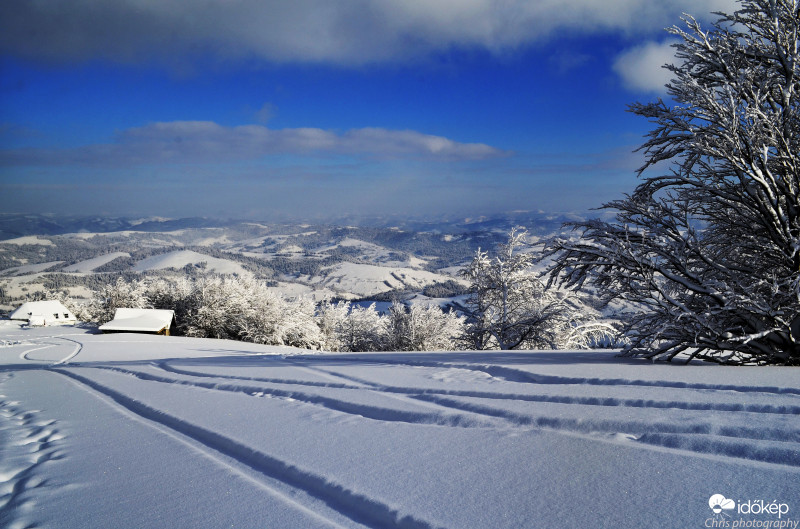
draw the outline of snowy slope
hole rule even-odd
[[[62,270],[65,272],[70,272],[89,273],[119,257],[130,257],[130,254],[126,252],[114,252],[106,254],[94,258],[85,260],[66,267]]]
[[[787,506],[780,521],[800,521],[800,384],[795,368],[731,368],[708,365],[676,366],[617,359],[609,352],[574,352],[317,354],[238,342],[121,334],[96,336],[76,328],[25,329],[8,324],[0,328],[0,444],[0,525],[12,527],[180,527],[294,528],[341,527],[467,528],[584,527],[703,527],[712,521],[779,522],[777,514],[711,510],[708,499],[720,493],[740,506],[757,501]]]
[[[315,254],[322,256],[329,252],[341,248],[358,251],[358,257],[363,260],[378,263],[384,266],[419,268],[426,265],[426,261],[415,256],[411,255],[402,260],[396,260],[397,253],[383,246],[348,237],[335,244],[321,247],[314,250]]]
[[[363,297],[398,289],[421,289],[428,284],[447,281],[451,277],[431,272],[411,268],[382,266],[367,264],[345,262],[328,267],[324,271],[324,275],[311,278],[310,282],[336,291],[350,293]]]
[[[15,275],[26,275],[39,273],[64,262],[62,261],[51,261],[51,262],[23,265],[5,269],[0,271],[0,275],[8,276]]]
[[[217,258],[189,250],[179,250],[146,258],[140,261],[134,266],[133,270],[138,272],[171,268],[181,269],[188,264],[193,265],[203,263],[207,263],[206,270],[230,274],[248,275],[249,273],[238,263],[224,259]]]
[[[24,237],[19,237],[0,241],[0,244],[28,245],[32,245],[53,246],[53,242],[48,239],[41,238],[37,236],[22,236]]]

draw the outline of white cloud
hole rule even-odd
[[[251,125],[228,127],[206,121],[177,121],[157,123],[122,131],[113,143],[92,145],[71,149],[25,149],[0,152],[0,164],[7,166],[38,165],[107,165],[120,166],[136,164],[183,163],[213,163],[259,159],[265,156],[287,154],[324,153],[363,156],[377,158],[420,158],[451,161],[484,159],[506,155],[505,151],[480,143],[462,143],[444,137],[425,134],[410,130],[391,130],[379,128],[355,129],[342,133],[316,128],[270,129],[261,125]]]
[[[583,33],[607,31],[646,35],[676,23],[684,10],[704,19],[711,10],[723,8],[730,11],[731,0],[553,0],[378,0],[239,0],[235,2],[168,0],[118,0],[100,3],[94,0],[50,0],[46,2],[14,1],[0,2],[0,51],[30,58],[65,61],[101,58],[125,62],[140,62],[156,59],[179,67],[194,57],[211,55],[219,61],[253,59],[270,62],[305,61],[352,65],[389,61],[403,61],[459,47],[482,48],[498,52],[560,36],[565,31]]]
[[[665,93],[665,84],[671,79],[671,72],[662,67],[666,64],[672,64],[676,62],[675,49],[671,46],[675,41],[666,41],[664,42],[651,42],[635,47],[624,52],[618,57],[614,64],[614,69],[621,77],[626,86],[633,90],[639,91],[661,93]]]

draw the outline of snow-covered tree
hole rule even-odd
[[[249,294],[249,303],[242,319],[241,335],[245,340],[260,343],[276,345],[285,345],[310,349],[319,349],[323,344],[322,334],[315,320],[316,304],[310,299],[301,297],[297,298],[287,298],[269,290],[264,283],[252,281],[250,285],[244,284]]]
[[[343,332],[346,327],[345,323],[350,311],[350,304],[343,301],[339,301],[335,303],[329,300],[324,300],[318,307],[316,319],[321,335],[321,348],[326,351],[335,352],[344,350]]]
[[[322,338],[315,320],[315,306],[313,302],[304,298],[288,299],[270,290],[264,282],[253,279],[230,276],[204,276],[191,281],[192,287],[187,297],[181,300],[175,299],[174,303],[182,308],[180,315],[176,314],[179,329],[189,336],[227,338],[272,345],[285,345],[315,349],[321,346]],[[180,284],[172,292],[185,292]]]
[[[355,305],[351,306],[346,318],[341,323],[337,331],[339,338],[340,350],[353,352],[380,351],[384,349],[387,337],[386,320],[377,312],[374,303],[366,307]]]
[[[581,237],[556,240],[551,248],[558,260],[553,270],[570,287],[590,284],[609,298],[624,299],[641,309],[630,320],[626,333],[631,340],[625,354],[671,359],[680,353],[716,361],[800,364],[800,50],[798,43],[800,12],[798,0],[746,0],[735,14],[719,14],[720,20],[707,32],[692,17],[685,17],[685,29],[675,27],[670,31],[681,39],[676,46],[677,64],[668,66],[674,77],[666,87],[675,104],[659,102],[632,105],[631,110],[655,124],[642,148],[646,160],[638,175],[644,179],[631,195],[603,206],[617,212],[614,222],[595,220],[574,224]]]
[[[408,307],[399,302],[394,302],[390,307],[387,317],[387,328],[388,342],[386,346],[386,350],[403,351],[430,351],[453,350],[457,348],[464,335],[464,318],[451,310],[445,312],[438,306],[430,306],[412,305]]]
[[[192,295],[197,282],[185,276],[178,277],[169,279],[161,278],[149,281],[146,287],[146,297],[153,308],[173,310],[178,321],[182,321],[186,320],[186,316],[191,309],[193,300]]]
[[[237,339],[241,336],[242,322],[247,301],[247,293],[235,277],[203,276],[193,282],[193,287],[186,301],[187,310],[182,319],[176,318],[179,330],[188,336]]]
[[[93,321],[99,324],[105,323],[113,319],[117,308],[147,308],[151,307],[146,295],[146,283],[142,281],[134,281],[128,282],[119,277],[116,282],[106,285],[99,291],[95,293],[94,298],[86,304],[85,311],[81,311],[82,316],[87,317],[87,321]]]
[[[466,327],[469,346],[475,349],[557,349],[565,347],[569,337],[578,328],[585,318],[577,306],[563,293],[547,288],[532,269],[535,259],[534,253],[522,251],[526,248],[526,233],[516,228],[510,232],[508,242],[500,246],[496,256],[491,257],[487,251],[478,250],[470,265],[462,271],[462,276],[470,282],[470,295],[464,304],[457,307],[467,316]],[[572,340],[577,347],[579,340]]]

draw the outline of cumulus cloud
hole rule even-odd
[[[51,0],[44,2],[22,1],[0,2],[0,51],[28,58],[59,62],[101,59],[133,63],[154,60],[179,65],[198,57],[214,57],[220,61],[253,59],[271,62],[322,62],[345,65],[407,60],[460,47],[482,48],[500,52],[553,37],[564,31],[586,33],[608,31],[644,34],[673,24],[684,10],[701,18],[713,9],[728,8],[732,0],[604,0],[406,0],[292,0],[239,0],[230,3],[217,0],[158,0],[116,0],[110,3],[93,0]]]
[[[451,161],[484,159],[506,155],[505,151],[480,143],[463,143],[439,136],[425,134],[410,130],[391,130],[379,128],[355,129],[342,133],[316,128],[270,129],[261,125],[251,125],[228,127],[206,121],[179,121],[157,123],[122,131],[112,143],[92,145],[71,149],[23,149],[0,152],[0,164],[7,166],[38,165],[115,165],[177,163],[209,163],[252,160],[271,155],[321,153],[352,155],[380,158],[420,158]]]
[[[638,91],[661,93],[665,93],[665,84],[671,79],[671,72],[662,66],[666,64],[672,64],[676,63],[675,50],[671,45],[675,42],[670,40],[663,42],[649,42],[623,52],[614,63],[614,69],[620,76],[628,88]]]

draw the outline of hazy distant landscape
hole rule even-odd
[[[456,272],[474,257],[477,248],[493,248],[505,239],[511,226],[525,225],[533,240],[560,232],[562,223],[577,216],[520,212],[511,215],[451,222],[406,221],[401,227],[376,218],[359,226],[292,224],[267,224],[250,221],[218,221],[210,219],[156,219],[144,220],[58,217],[37,215],[0,215],[0,305],[8,308],[52,290],[64,290],[76,297],[87,297],[90,289],[122,278],[209,274],[242,274],[266,281],[278,291],[290,296],[305,295],[351,300],[370,299],[387,302],[393,294],[402,297],[444,298],[460,294],[453,282],[464,285]]]

